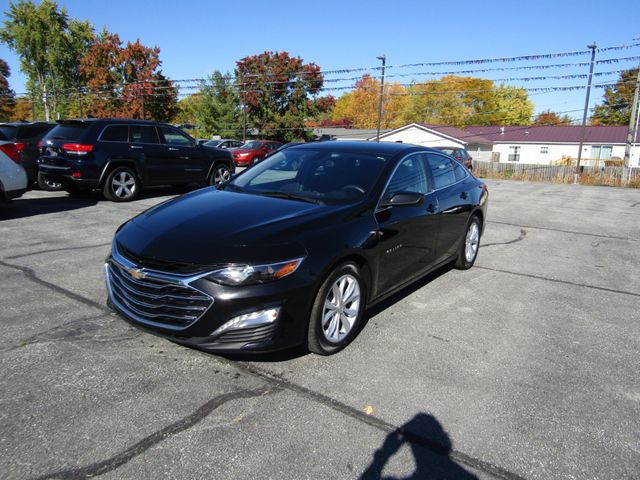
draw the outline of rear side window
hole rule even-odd
[[[151,126],[137,126],[131,125],[129,128],[129,141],[137,143],[147,143],[158,144],[159,142],[158,136],[155,127]]]
[[[441,189],[456,182],[456,176],[454,172],[454,163],[459,165],[458,162],[450,160],[449,158],[440,155],[428,154],[428,160],[429,166],[431,170],[434,181],[435,189]]]
[[[454,173],[456,181],[459,181],[465,178],[467,175],[465,167],[462,166],[462,164],[457,162],[453,162],[454,164]]]
[[[117,142],[128,142],[128,131],[129,127],[126,125],[112,125],[107,127],[106,127],[100,137],[100,141]]]
[[[65,140],[78,141],[89,126],[86,124],[78,123],[76,124],[62,124],[55,127],[47,134],[46,138],[50,140]]]
[[[13,126],[8,126],[4,125],[6,126],[0,126],[0,131],[3,135],[6,138],[1,138],[4,140],[13,140],[17,137],[18,128]]]

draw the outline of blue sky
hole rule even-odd
[[[140,39],[144,45],[160,47],[163,73],[174,79],[202,78],[214,70],[231,71],[237,59],[266,51],[285,51],[318,64],[324,70],[379,66],[378,56],[386,53],[388,65],[392,65],[531,55],[586,50],[586,46],[594,41],[601,47],[640,43],[640,16],[640,2],[636,0],[580,1],[485,2],[381,1],[353,2],[346,1],[300,2],[246,0],[242,2],[217,1],[115,0],[59,0],[72,17],[90,20],[99,31],[103,26],[125,41]],[[587,62],[588,56],[537,61],[460,66],[390,68],[387,73],[408,75],[387,79],[403,83],[435,77],[415,75],[427,71],[446,71]],[[584,101],[584,90],[572,92],[530,93],[537,111],[551,109],[580,119]],[[493,71],[473,74],[484,78],[496,79],[588,73],[588,66],[574,66],[554,69]],[[25,80],[19,69],[19,58],[4,45],[0,45],[0,58],[7,60],[12,70],[11,87],[17,92],[23,92]],[[587,84],[585,79],[550,79],[536,82],[510,81],[505,83],[530,88]],[[627,50],[598,53],[598,59],[640,56],[640,46]],[[596,72],[616,71],[637,66],[638,60],[596,66]],[[593,89],[591,107],[602,99],[602,89]],[[618,74],[594,78],[595,82],[614,82]],[[347,78],[362,74],[358,73],[329,75],[325,78]],[[345,81],[333,83],[327,82],[326,86],[346,86],[354,82]],[[1,12],[7,12],[9,2],[0,0]],[[338,96],[342,91],[327,92]]]

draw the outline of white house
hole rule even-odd
[[[473,126],[462,129],[448,126],[414,123],[390,131],[381,135],[381,141],[410,143],[432,147],[439,146],[462,146],[478,161],[514,162],[533,164],[556,164],[567,158],[577,158],[582,126]],[[604,165],[606,160],[623,158],[627,134],[627,126],[586,126],[585,130],[582,157],[583,165]],[[640,166],[640,143],[637,135],[633,150],[630,165],[636,167]]]

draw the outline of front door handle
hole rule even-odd
[[[180,159],[188,160],[190,157],[188,156],[181,156]]]
[[[427,210],[430,213],[435,213],[437,206],[432,203],[428,205]]]
[[[170,147],[167,149],[170,151],[176,151],[180,150],[178,148]]]
[[[144,147],[140,146],[132,145],[129,147],[132,149],[141,149]]]

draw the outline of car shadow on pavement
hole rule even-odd
[[[452,450],[452,442],[440,423],[434,416],[426,413],[419,413],[408,422],[387,435],[381,447],[374,452],[373,459],[361,476],[359,480],[398,479],[414,479],[418,480],[439,479],[454,479],[469,480],[479,478],[474,474],[468,471],[451,458]],[[399,477],[386,475],[383,476],[383,471],[400,449],[405,445],[410,447],[415,463],[415,469],[413,473]]]
[[[412,283],[380,302],[375,304],[367,309],[364,320],[360,329],[364,329],[370,320],[387,309],[391,307],[425,286],[437,278],[453,269],[453,263],[450,263],[439,268]]]
[[[65,194],[59,196],[52,196],[33,198],[27,198],[23,197],[7,202],[0,203],[0,221],[14,219],[23,218],[40,215],[70,211],[96,205],[99,199],[96,195],[87,195],[70,197]]]

